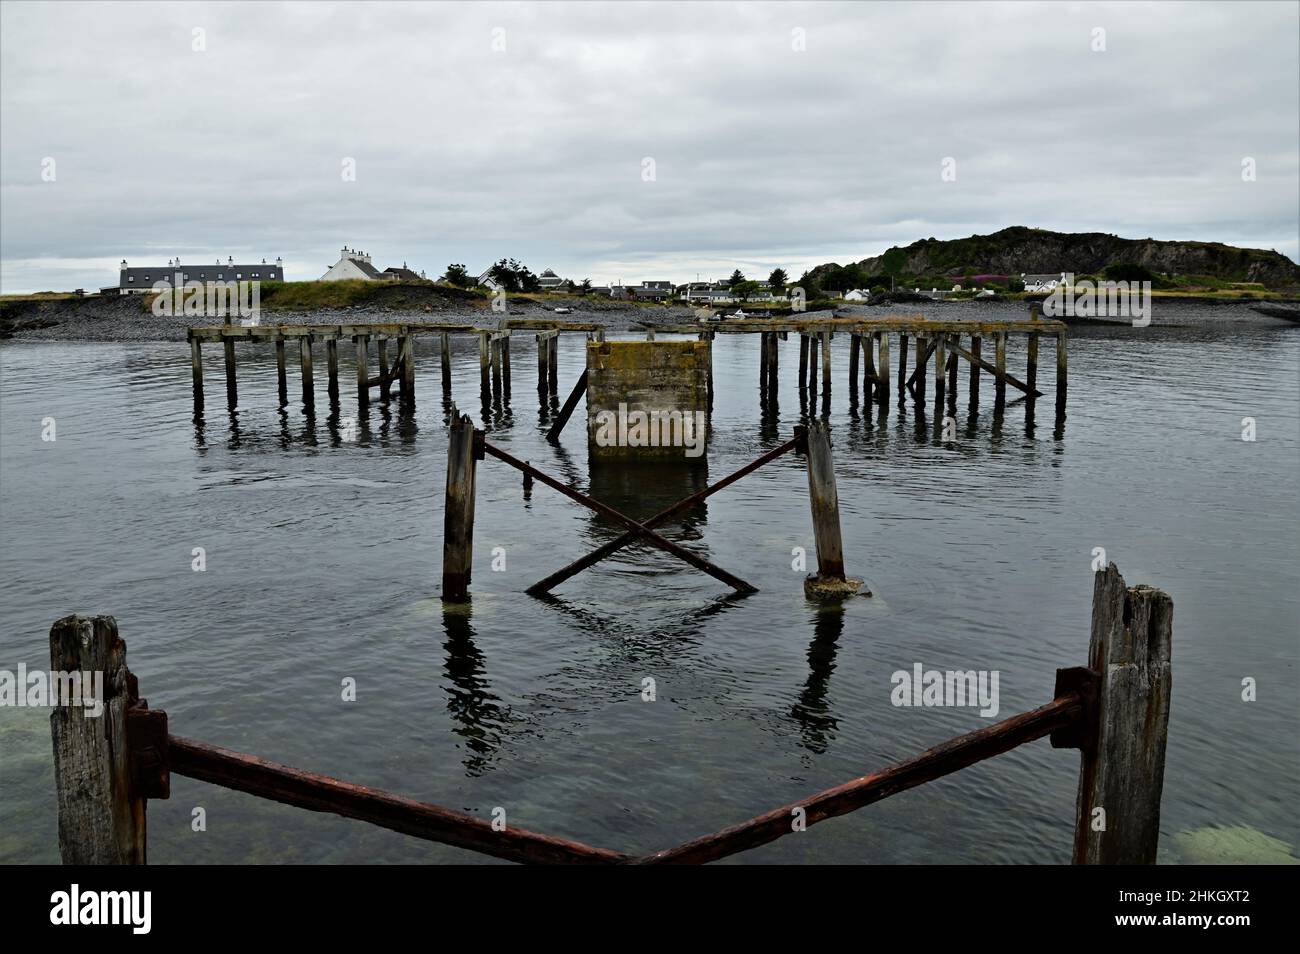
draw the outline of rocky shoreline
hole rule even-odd
[[[143,308],[140,298],[133,296],[31,299],[0,303],[0,339],[118,342],[147,341],[183,341],[190,326],[221,324],[221,320],[189,316],[158,316]],[[412,323],[493,325],[502,315],[489,309],[487,299],[472,301],[432,298],[415,308],[365,305],[299,310],[262,307],[261,324]],[[628,302],[557,298],[544,304],[528,297],[510,297],[507,314],[511,318],[603,323],[611,332],[626,332],[643,323],[664,324],[695,323],[696,309],[685,306],[651,306]],[[845,304],[836,308],[834,314],[870,317],[887,308],[937,317],[976,317],[988,308],[1029,306],[1000,296],[964,301],[936,301],[920,296],[918,300],[895,293],[867,303]],[[1213,306],[1246,312],[1259,301],[1182,297],[1157,299],[1159,310]],[[565,314],[556,314],[557,306],[569,309]]]
[[[0,305],[0,338],[81,341],[184,341],[189,326],[222,324],[220,319],[189,316],[158,316],[145,309],[137,296],[120,296],[12,301]],[[358,324],[403,322],[445,324],[490,324],[503,316],[490,310],[487,302],[434,301],[417,308],[354,306],[305,310],[262,307],[261,324]],[[613,331],[629,330],[637,322],[669,323],[695,320],[693,309],[684,306],[652,307],[614,301],[598,303],[583,299],[558,299],[554,305],[544,305],[527,298],[509,298],[507,317],[515,318],[604,323]],[[570,309],[568,314],[556,314],[556,306]]]

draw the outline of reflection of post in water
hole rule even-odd
[[[590,458],[590,496],[634,519],[646,519],[708,486],[707,455],[702,455],[688,463],[670,460],[640,462],[617,459],[605,462],[597,458]],[[686,539],[698,539],[707,520],[707,502],[701,502],[660,529],[671,539],[676,539],[679,533]],[[591,512],[591,536],[594,541],[603,543],[626,532],[627,527]],[[682,528],[676,534],[672,527]]]
[[[838,640],[843,633],[844,611],[841,604],[827,604],[818,611],[814,623],[814,634],[807,653],[809,673],[796,703],[792,706],[790,714],[800,726],[802,746],[818,754],[825,752],[838,725],[827,699],[831,676],[834,671]]]
[[[205,434],[206,426],[203,406],[200,394],[200,399],[195,408],[193,418],[196,448],[200,450],[206,450]]]
[[[234,450],[239,448],[242,443],[242,436],[239,424],[239,412],[233,407],[228,411],[229,423],[229,437],[227,443],[229,449]]]
[[[472,776],[480,775],[490,766],[492,759],[503,743],[502,734],[508,719],[508,711],[491,691],[487,677],[484,657],[475,644],[470,609],[466,606],[458,606],[457,611],[443,612],[443,623],[446,634],[444,671],[446,676],[447,707],[456,735],[464,740],[467,753],[463,761],[466,772]]]

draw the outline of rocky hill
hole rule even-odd
[[[1258,282],[1274,289],[1300,285],[1300,266],[1276,251],[1238,248],[1218,243],[1121,238],[1107,233],[1063,233],[1024,227],[1010,227],[995,233],[952,240],[923,239],[904,247],[893,247],[880,256],[867,258],[855,264],[867,275],[938,276],[1072,272],[1076,274],[1098,274],[1108,265],[1135,264],[1157,274],[1206,276],[1229,282]],[[810,271],[815,278],[837,267],[828,263]]]

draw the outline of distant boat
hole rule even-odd
[[[743,320],[749,317],[743,311],[743,309],[739,309],[733,314],[725,316],[727,319]]]
[[[1271,317],[1278,318],[1300,324],[1300,309],[1273,305],[1251,305],[1251,309],[1256,312]]]
[[[554,310],[555,313],[560,314],[567,314],[571,313],[571,309],[567,307],[556,307]]]

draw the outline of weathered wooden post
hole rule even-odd
[[[655,330],[653,326],[649,326],[646,330],[646,341],[655,341]]]
[[[507,396],[511,393],[511,372],[510,351],[511,335],[508,329],[502,332],[502,333],[500,346],[501,350],[501,358],[502,376],[505,392]]]
[[[1058,417],[1064,417],[1066,403],[1067,379],[1066,331],[1062,330],[1057,333],[1057,346],[1056,353],[1057,363],[1056,386],[1056,412]]]
[[[968,388],[970,393],[969,403],[972,409],[978,408],[979,400],[982,338],[974,334],[971,338],[971,354],[973,359],[970,363]]]
[[[906,391],[908,351],[909,343],[908,335],[900,332],[899,339],[899,360],[897,382],[898,380],[897,388],[900,399],[904,396]]]
[[[444,394],[450,393],[451,385],[450,334],[442,331],[440,338],[441,383]]]
[[[548,348],[549,340],[544,332],[536,333],[538,388],[539,392],[544,392],[548,389],[547,378],[549,370]]]
[[[339,395],[338,374],[338,359],[337,336],[332,335],[326,339],[327,351],[327,372],[328,376],[327,389],[329,398],[332,404],[337,403]]]
[[[823,331],[820,336],[821,342],[822,396],[828,398],[831,394],[832,385],[831,380],[831,332]]]
[[[491,332],[479,331],[479,338],[480,390],[486,394],[490,389],[489,377],[490,371],[490,346]]]
[[[873,337],[865,334],[862,339],[862,344],[864,355],[864,400],[868,405],[877,399],[878,392],[883,389],[878,387],[877,372],[874,354],[874,344]]]
[[[934,337],[934,355],[935,389],[934,394],[936,406],[941,408],[945,398],[947,366],[946,368],[945,334],[937,333]]]
[[[859,348],[866,343],[858,332],[851,331],[849,337],[850,341],[849,362],[849,391],[851,399],[855,400],[858,393]],[[865,400],[869,403],[871,399],[871,392],[869,384],[865,393]]]
[[[281,406],[288,404],[287,391],[286,348],[284,334],[277,334],[275,338],[275,351],[276,359],[278,399]]]
[[[50,663],[52,672],[81,674],[81,699],[56,698],[50,717],[57,799],[60,854],[64,864],[144,864],[146,860],[146,797],[167,798],[166,714],[147,710],[136,697],[135,681],[126,666],[126,648],[112,616],[72,616],[58,620],[50,631]],[[102,685],[94,688],[92,674],[102,674]],[[91,688],[100,693],[93,703],[86,698]]]
[[[779,382],[779,336],[775,331],[768,334],[769,340],[767,372],[766,384],[772,401],[776,400]]]
[[[877,342],[879,356],[878,385],[876,391],[877,402],[882,409],[887,409],[889,404],[890,361],[889,354],[889,333],[878,331],[873,334]]]
[[[236,364],[234,342],[234,338],[223,334],[222,338],[224,347],[226,386],[228,405],[231,409],[237,408],[238,400],[236,377]]]
[[[476,461],[482,457],[482,432],[476,432],[468,415],[460,415],[453,405],[448,450],[447,475],[445,495],[442,600],[449,603],[463,603],[469,601],[469,587],[471,580],[476,469]]]
[[[300,346],[300,358],[302,382],[302,400],[307,407],[314,407],[314,385],[312,355],[312,335],[308,333],[299,338]]]
[[[201,351],[201,341],[196,337],[191,336],[190,340],[192,371],[193,392],[195,402],[202,407],[204,393]]]
[[[560,331],[551,331],[548,347],[548,386],[552,394],[558,394],[558,356],[560,337]],[[603,331],[598,334],[603,336]],[[602,336],[597,340],[603,340]]]
[[[379,368],[380,399],[383,404],[388,404],[390,400],[390,389],[391,377],[388,359],[388,341],[386,335],[380,334],[376,337],[377,351],[377,360]]]
[[[1026,380],[1028,399],[1032,402],[1036,395],[1036,387],[1039,349],[1039,333],[1031,332],[1028,336],[1027,348],[1028,354]]]
[[[493,391],[497,394],[502,393],[502,341],[500,333],[494,333],[490,336],[489,349],[490,366]]]
[[[805,578],[804,585],[806,597],[813,599],[840,599],[857,594],[863,584],[863,580],[847,578],[845,574],[837,491],[833,463],[829,430],[825,422],[816,420],[807,428],[805,440],[810,502],[818,567],[817,575]]]
[[[408,334],[404,339],[404,352],[402,370],[403,399],[408,409],[415,406],[415,347],[416,339],[414,335]]]
[[[960,344],[959,335],[949,335],[949,341],[952,347],[948,350],[947,369],[948,379],[947,394],[949,402],[954,405],[958,398],[958,369],[959,359],[956,349]]]
[[[1095,701],[1082,748],[1073,859],[1075,864],[1152,864],[1156,862],[1171,689],[1172,598],[1160,590],[1142,584],[1128,588],[1114,563],[1095,574],[1089,667],[1097,679]]]
[[[819,340],[815,333],[810,333],[806,336],[809,344],[809,354],[807,388],[811,400],[816,397],[818,371],[817,373]]]
[[[914,400],[923,403],[926,395],[929,352],[929,340],[927,336],[916,335],[915,340],[916,348],[914,378]]]
[[[1005,404],[1006,388],[1006,349],[1007,333],[1000,331],[995,334],[995,407],[1000,408]]]
[[[806,333],[800,331],[799,385],[799,389],[806,389],[808,382],[808,371],[809,341]]]
[[[368,336],[364,334],[353,335],[356,357],[356,373],[358,397],[358,403],[361,409],[367,408],[369,404],[368,346]]]

